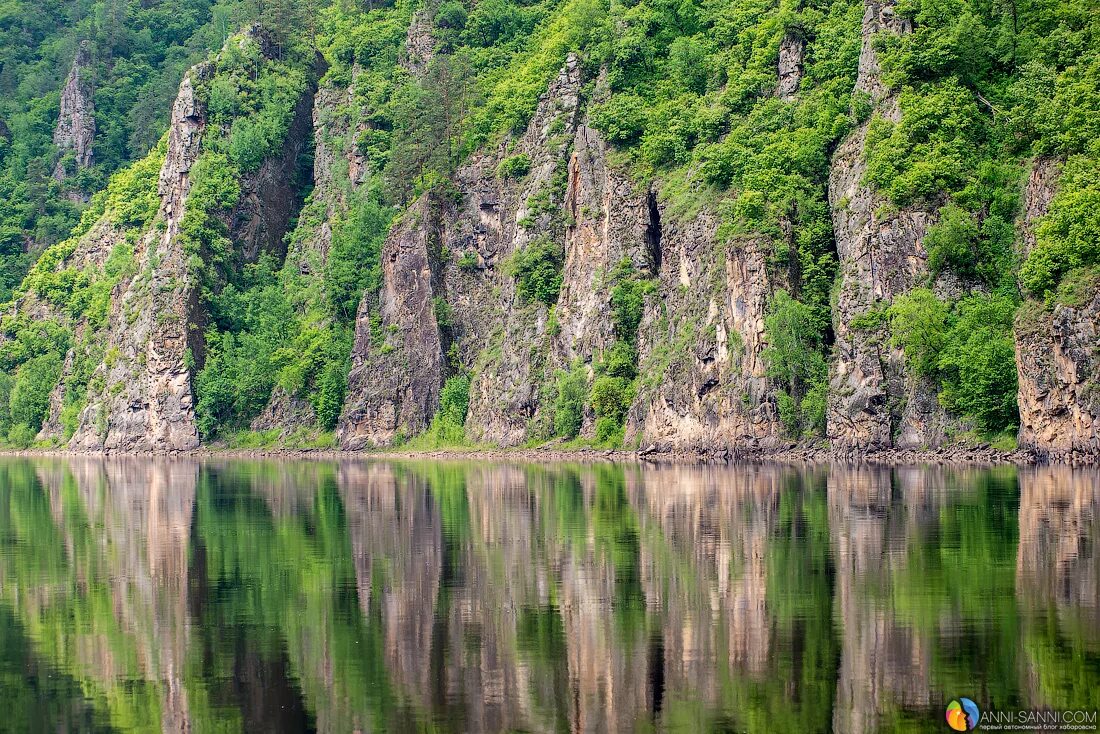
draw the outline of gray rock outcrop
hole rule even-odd
[[[52,141],[62,155],[54,166],[53,177],[60,182],[76,171],[68,170],[66,165],[67,155],[71,153],[75,169],[90,168],[94,164],[93,145],[96,132],[92,77],[93,73],[91,47],[89,41],[82,41],[78,47],[71,67],[62,90],[59,115]]]

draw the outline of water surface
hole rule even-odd
[[[411,462],[289,462],[0,459],[0,729],[15,731],[637,731],[806,732],[947,731],[942,712],[950,699],[967,695],[983,707],[1100,708],[1100,474],[1064,469],[940,469],[590,466]]]

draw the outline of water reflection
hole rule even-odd
[[[0,465],[0,694],[9,711],[0,729],[83,731],[718,731],[789,732],[941,731],[944,702],[965,694],[987,707],[1039,706],[1100,708],[1100,474],[1065,469],[977,470],[851,468],[567,466],[360,462],[338,463],[4,459]]]

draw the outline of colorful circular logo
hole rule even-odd
[[[960,697],[959,699],[951,701],[946,710],[946,721],[953,730],[962,732],[972,730],[979,724],[980,713],[976,704],[970,698]]]

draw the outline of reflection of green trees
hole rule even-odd
[[[115,547],[103,537],[103,526],[88,519],[73,477],[66,470],[59,487],[61,516],[55,520],[47,492],[39,481],[33,462],[21,460],[0,462],[0,486],[5,489],[0,508],[0,552],[3,599],[19,615],[24,635],[33,643],[36,658],[73,676],[96,713],[96,721],[105,720],[114,728],[125,730],[159,730],[160,714],[159,683],[148,681],[142,665],[141,648],[151,642],[139,638],[135,629],[151,630],[153,609],[136,607],[142,616],[125,629],[119,622],[116,606],[120,601],[110,583],[119,576],[111,564],[113,554],[125,554],[127,549]],[[30,694],[25,691],[12,691],[18,699]]]
[[[533,703],[546,721],[551,721],[555,730],[561,732],[570,731],[566,709],[563,703],[569,700],[567,657],[567,645],[563,623],[559,609],[555,605],[526,607],[519,612],[516,631],[518,654],[533,667],[536,679],[551,681],[550,687],[532,686]],[[544,692],[552,697],[543,697]]]
[[[1038,698],[1048,705],[1077,709],[1100,710],[1100,651],[1086,643],[1087,635],[1097,633],[1073,624],[1067,626],[1052,603],[1048,608],[1037,613],[1024,623],[1023,646],[1028,660],[1035,670]]]
[[[97,710],[85,700],[80,683],[69,676],[54,669],[34,652],[32,641],[27,638],[16,616],[9,607],[0,604],[0,701],[3,701],[4,712],[0,722],[0,732],[71,731],[90,732],[109,731],[102,709]]]
[[[601,465],[593,468],[595,479],[594,498],[590,512],[592,530],[597,551],[609,561],[614,570],[614,587],[612,601],[612,611],[619,631],[625,640],[634,640],[645,627],[645,598],[641,582],[639,526],[638,520],[626,494],[625,474],[621,466]]]
[[[308,486],[310,502],[292,512],[273,514],[246,477],[210,471],[201,474],[196,498],[193,584],[203,585],[192,602],[203,639],[189,665],[188,690],[193,699],[210,701],[211,722],[196,722],[197,729],[238,729],[245,715],[263,715],[250,709],[249,694],[262,697],[264,686],[293,695],[299,687],[309,714],[336,731],[392,726],[402,711],[386,674],[379,606],[372,605],[372,619],[364,619],[357,604],[355,575],[343,506],[332,474],[316,476]],[[256,671],[255,691],[243,680],[234,691],[225,685],[239,677],[241,670]],[[270,693],[266,705],[286,708],[293,703]],[[273,681],[268,678],[281,675],[286,658],[292,680]],[[259,661],[246,659],[258,655]]]
[[[394,575],[426,572],[415,564],[400,565],[389,540],[368,537],[369,553],[354,556],[346,511],[333,466],[232,462],[201,470],[192,519],[187,599],[190,631],[183,670],[188,715],[196,732],[317,725],[336,730],[468,729],[470,701],[447,696],[447,676],[476,662],[489,633],[514,666],[525,665],[531,715],[540,727],[568,731],[570,718],[569,640],[561,611],[563,563],[587,565],[585,594],[610,594],[609,653],[637,668],[638,686],[665,651],[667,624],[710,621],[715,577],[706,557],[647,514],[644,490],[635,491],[622,467],[529,467],[514,494],[482,502],[473,464],[410,463],[393,466],[395,502],[429,502],[431,538],[440,542],[443,566],[436,599],[423,605],[436,618],[430,644],[423,647],[432,691],[402,690],[388,666],[393,627],[379,600],[401,583]],[[164,613],[162,580],[146,578],[147,536],[126,524],[125,501],[105,480],[80,487],[63,467],[22,460],[0,462],[0,696],[7,706],[0,730],[27,730],[62,721],[71,729],[158,730],[168,713],[165,673],[157,662],[164,635],[186,621]],[[1017,584],[1018,492],[1014,470],[944,474],[943,486],[912,497],[896,490],[880,528],[886,541],[881,564],[852,589],[888,626],[912,631],[929,657],[930,694],[973,695],[986,705],[1100,708],[1100,654],[1093,622],[1052,598],[1020,600]],[[666,693],[651,725],[662,729],[819,732],[831,729],[842,635],[861,620],[838,619],[825,474],[792,472],[777,496],[721,498],[742,503],[724,531],[734,542],[765,525],[767,646],[760,669],[743,670],[725,660],[732,624],[721,619],[707,644],[717,655],[713,669],[670,672]],[[878,705],[882,731],[935,731],[943,721],[892,699],[899,691],[886,689]],[[509,557],[476,524],[530,511],[531,538]],[[536,591],[527,578],[502,578],[518,561],[540,565],[548,584]],[[358,599],[355,559],[370,562],[370,604]],[[453,602],[460,594],[484,606],[468,624]],[[693,680],[717,683],[706,693],[690,689]],[[647,589],[653,589],[660,606],[646,607]],[[649,661],[628,659],[647,648]]]
[[[963,489],[946,493],[932,519],[906,518],[912,527],[906,533],[907,546],[903,564],[892,573],[888,588],[898,624],[911,627],[931,641],[932,687],[942,692],[971,691],[987,704],[1003,707],[1020,704],[1016,655],[1019,624],[1015,593],[1015,573],[1018,538],[1018,489],[1014,471],[995,470],[946,475],[947,487]]]
[[[743,732],[826,732],[831,729],[839,656],[839,640],[834,626],[833,603],[834,596],[827,497],[824,474],[793,475],[779,496],[776,522],[767,547],[767,605],[773,625],[767,672],[762,675],[729,674],[724,683],[725,708],[734,712]]]

